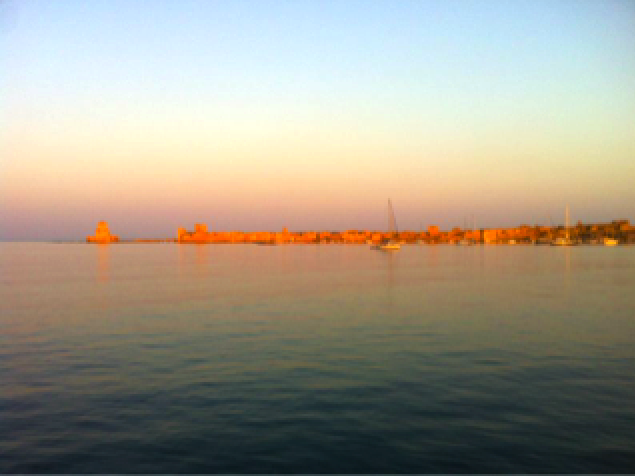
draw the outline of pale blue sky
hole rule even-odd
[[[177,226],[203,221],[221,229],[327,229],[384,227],[386,198],[391,197],[403,229],[435,223],[445,228],[463,225],[465,216],[476,215],[481,226],[504,226],[560,220],[565,203],[571,203],[573,217],[585,221],[635,217],[635,1],[412,1],[217,2],[209,1],[20,1],[0,2],[0,125],[0,239],[82,238],[103,218],[123,237],[173,235]]]

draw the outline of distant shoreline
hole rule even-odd
[[[407,230],[396,232],[373,231],[368,230],[326,231],[313,231],[291,232],[286,228],[279,232],[259,231],[252,232],[234,231],[209,231],[205,224],[195,224],[195,231],[188,231],[184,228],[177,229],[177,238],[140,238],[129,240],[120,240],[118,236],[110,234],[107,222],[99,222],[95,235],[86,238],[86,242],[95,244],[114,243],[138,244],[145,243],[212,244],[246,244],[269,245],[296,244],[343,244],[374,245],[389,241],[397,242],[401,244],[455,244],[460,245],[499,244],[520,245],[525,244],[548,245],[558,241],[573,244],[635,244],[635,227],[627,220],[614,220],[609,223],[598,223],[584,224],[580,222],[573,226],[537,226],[522,225],[510,228],[480,229],[463,229],[456,227],[449,231],[443,231],[434,225],[429,226],[427,231],[415,231]]]

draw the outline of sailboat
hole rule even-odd
[[[569,224],[569,206],[567,203],[566,207],[565,226],[565,238],[559,237],[550,244],[553,246],[571,246],[577,244],[570,239]]]
[[[400,250],[400,244],[393,239],[397,233],[397,226],[393,208],[390,198],[388,201],[389,227],[389,233],[391,237],[389,240],[384,241],[378,245],[372,247],[376,249],[384,251],[396,251]]]

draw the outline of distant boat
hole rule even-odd
[[[603,244],[606,246],[615,246],[619,244],[618,240],[613,238],[606,237],[605,239],[604,237]]]
[[[390,198],[388,201],[389,229],[389,233],[391,238],[383,242],[378,245],[373,246],[372,249],[375,249],[383,251],[396,251],[400,250],[400,244],[394,239],[397,232],[397,225],[392,204]]]
[[[553,246],[572,246],[576,244],[568,238],[559,237],[550,244]]]
[[[570,239],[569,226],[569,207],[568,203],[566,207],[565,218],[565,237],[559,237],[550,244],[553,246],[572,246],[577,244]]]

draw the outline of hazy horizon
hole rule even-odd
[[[627,1],[429,2],[126,2],[49,2],[24,0],[0,3],[0,102],[0,240],[80,240],[93,233],[98,220],[108,220],[112,232],[124,238],[174,237],[178,228],[206,222],[212,230],[329,230],[386,228],[386,201],[392,199],[400,229],[416,230],[434,223],[444,229],[475,223],[478,228],[564,223],[564,205],[570,204],[572,221],[599,222],[635,218],[635,3]]]

